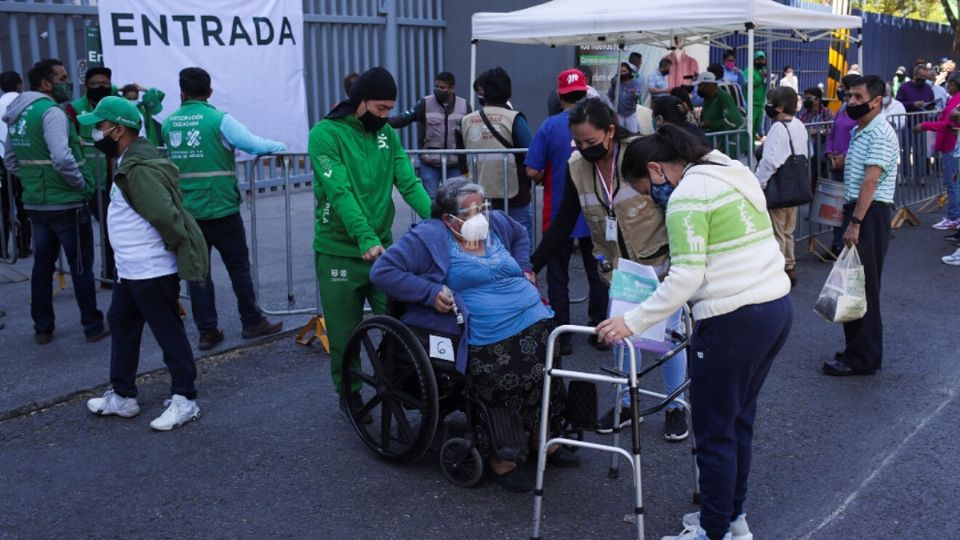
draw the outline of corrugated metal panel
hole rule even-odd
[[[385,61],[386,20],[380,12],[381,0],[304,0],[305,79],[310,123],[316,122],[338,102],[345,98],[342,82],[346,75],[380,65]],[[85,27],[98,22],[96,0],[55,0],[51,1],[0,1],[0,71],[15,70],[24,76],[34,62],[46,57],[57,57],[63,61],[75,83],[75,98],[81,94],[77,62],[85,58]],[[444,22],[441,0],[397,0],[398,43],[388,45],[402,52],[397,77],[399,89],[398,107],[408,107],[432,89],[433,77],[442,67]],[[402,130],[402,137],[407,148],[415,147],[414,130]]]

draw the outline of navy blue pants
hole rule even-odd
[[[114,391],[124,397],[132,398],[137,396],[136,379],[139,361],[144,323],[149,326],[163,353],[163,360],[172,376],[171,394],[179,394],[193,400],[196,396],[195,382],[196,371],[192,350],[179,314],[178,300],[180,288],[178,275],[171,275],[141,280],[119,279],[114,286],[111,305],[108,311],[108,318],[112,331],[112,340],[110,376]]]
[[[771,302],[744,306],[730,313],[698,321],[692,337],[689,365],[693,431],[696,439],[697,461],[700,470],[701,510],[700,523],[711,540],[720,540],[728,530],[730,522],[743,512],[751,459],[753,430],[757,397],[774,359],[786,341],[793,320],[793,307],[789,295]]]
[[[93,271],[94,259],[93,235],[90,211],[86,207],[61,211],[27,211],[33,228],[34,260],[31,279],[31,313],[34,323],[34,330],[38,333],[52,333],[55,328],[55,317],[52,300],[53,296],[53,277],[60,252],[62,246],[70,270],[76,301],[81,313],[81,323],[86,336],[95,335],[103,330],[103,313],[97,308],[95,280]]]
[[[247,329],[260,323],[263,316],[256,302],[244,226],[241,214],[238,212],[229,216],[210,220],[197,220],[208,247],[208,254],[214,247],[218,251],[228,272],[237,301],[242,326]],[[198,282],[189,282],[189,289],[194,320],[199,332],[215,331],[218,326],[214,285],[209,274],[204,287]]]
[[[547,263],[547,275],[548,299],[555,314],[554,319],[558,326],[570,323],[569,272],[569,265],[573,250],[573,240],[569,239],[561,243],[559,250]],[[578,239],[580,251],[589,287],[588,311],[589,325],[594,327],[607,317],[609,294],[609,287],[599,274],[597,263],[593,256],[593,243],[589,236]],[[571,334],[566,334],[559,339],[569,341]]]

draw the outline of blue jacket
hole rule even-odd
[[[440,219],[429,219],[414,226],[379,258],[373,266],[370,273],[371,282],[392,298],[409,305],[401,320],[410,325],[460,337],[455,357],[457,370],[465,374],[467,367],[467,330],[469,326],[469,310],[458,292],[454,290],[454,299],[465,323],[458,327],[454,313],[441,314],[433,308],[434,300],[441,290],[450,266],[447,226]],[[530,242],[527,230],[500,210],[490,212],[490,225],[524,272],[532,269],[529,259]]]

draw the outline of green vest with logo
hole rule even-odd
[[[92,137],[93,125],[79,125],[78,130],[86,165],[101,188],[105,190],[108,169],[107,168],[107,157],[93,146],[94,141]],[[90,103],[88,98],[84,96],[70,103],[77,115],[92,112],[96,107]]]
[[[8,135],[16,157],[23,189],[22,199],[25,205],[48,206],[86,202],[94,191],[94,181],[85,163],[79,137],[72,123],[68,121],[69,131],[69,146],[85,180],[85,189],[80,191],[73,188],[53,167],[50,152],[44,137],[43,116],[48,109],[58,106],[51,98],[44,98],[34,102],[24,110],[20,117],[9,125]]]
[[[237,184],[235,154],[222,144],[220,127],[224,114],[208,103],[200,101],[185,101],[179,109],[167,117],[162,128],[162,133],[169,157],[180,170],[179,186],[183,195],[185,208],[198,220],[210,220],[228,216],[239,212],[242,197]]]

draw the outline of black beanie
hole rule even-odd
[[[385,69],[381,67],[375,67],[361,74],[350,89],[349,94],[350,102],[357,106],[361,101],[370,100],[396,100],[397,96],[397,87],[393,76]]]

